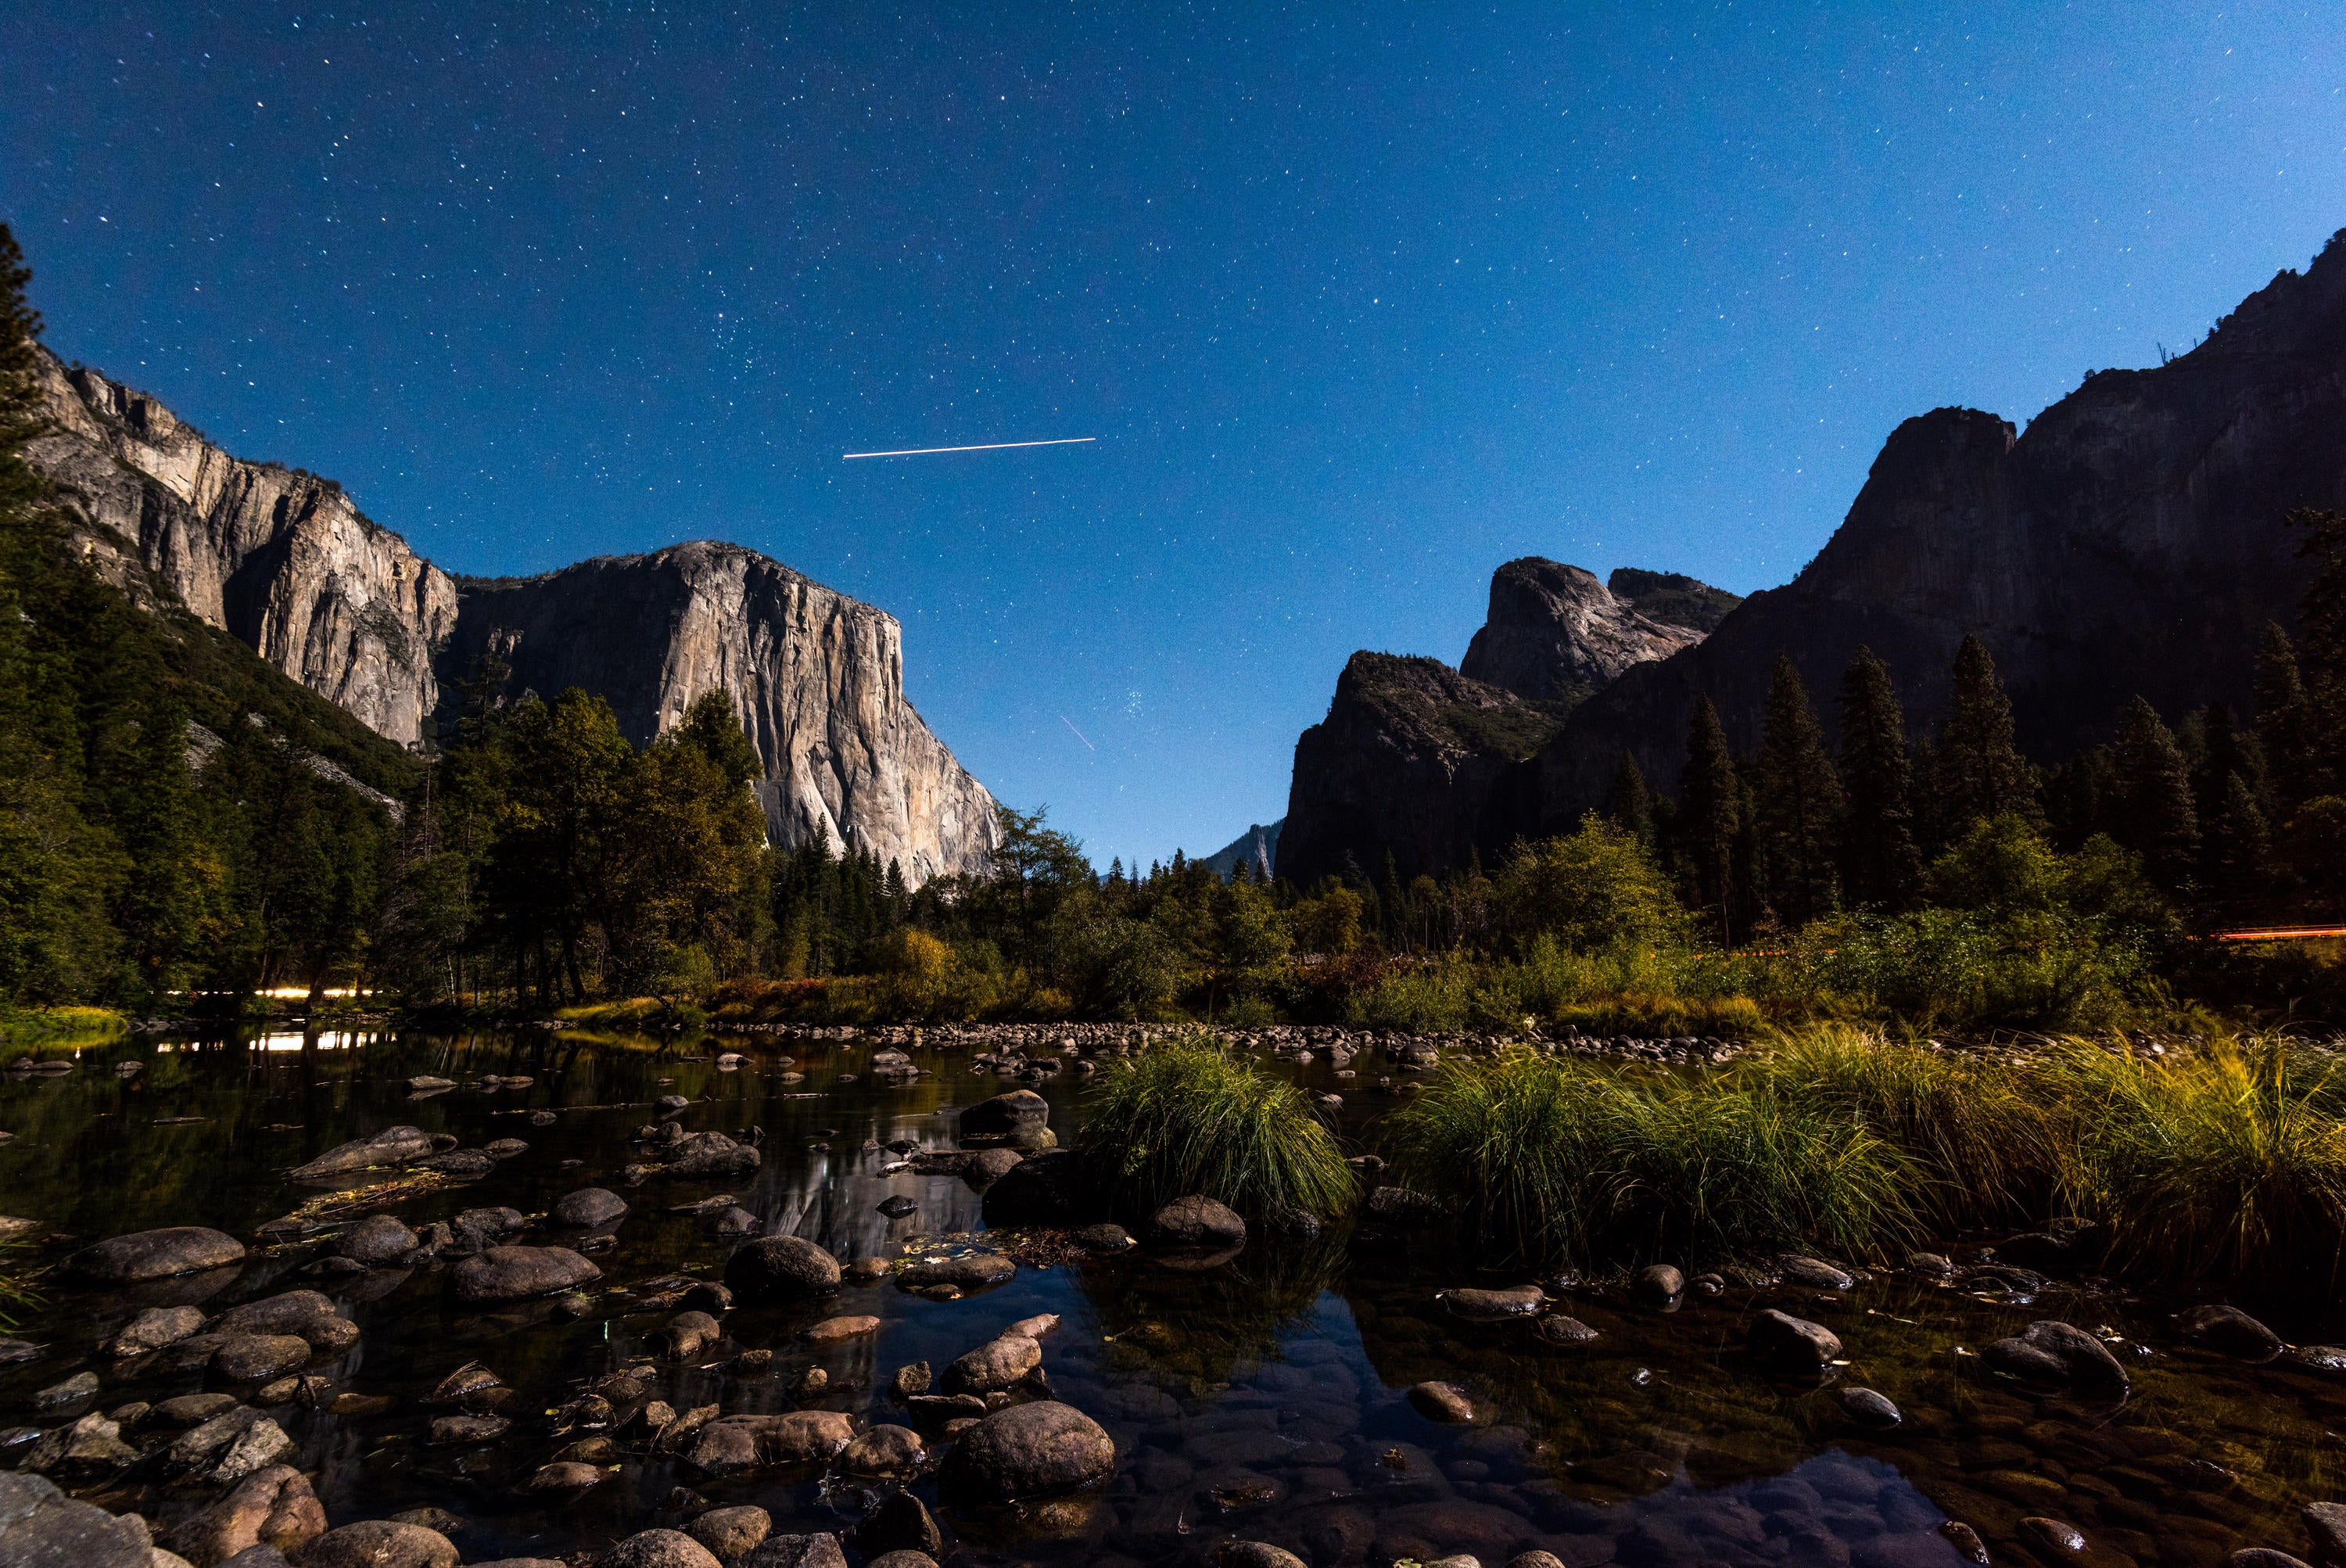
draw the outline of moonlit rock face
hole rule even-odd
[[[46,413],[58,430],[29,449],[34,466],[64,487],[87,521],[76,538],[108,579],[150,608],[176,603],[254,647],[263,658],[395,742],[414,746],[435,732],[444,693],[493,653],[512,667],[505,696],[580,687],[607,698],[629,738],[642,745],[679,721],[695,699],[714,689],[729,694],[763,766],[755,787],[776,845],[868,851],[916,885],[942,873],[983,871],[999,837],[994,799],[932,732],[903,694],[902,628],[894,618],[743,547],[703,540],[638,556],[601,558],[528,579],[458,579],[419,555],[398,535],[371,522],[332,480],[231,457],[151,398],[87,370],[71,370],[43,350],[39,364]]]
[[[1486,624],[1474,635],[1459,673],[1536,701],[1563,698],[1605,685],[1634,665],[1666,657],[1703,640],[1700,631],[1648,618],[1584,568],[1535,556],[1506,562],[1493,575]]]

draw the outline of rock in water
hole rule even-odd
[[[1042,1350],[1035,1339],[1021,1335],[1005,1334],[956,1359],[945,1369],[940,1384],[946,1394],[984,1394],[1007,1390],[1023,1381],[1042,1364]]]
[[[242,1243],[220,1232],[195,1226],[151,1230],[111,1238],[77,1252],[68,1261],[68,1271],[86,1279],[109,1284],[128,1284],[186,1274],[237,1263],[246,1256]]]
[[[1531,1316],[1539,1312],[1544,1298],[1540,1288],[1534,1284],[1503,1289],[1455,1288],[1441,1292],[1439,1298],[1454,1315],[1474,1319],[1493,1319]]]
[[[345,1143],[288,1173],[292,1180],[316,1180],[375,1167],[402,1166],[424,1157],[434,1153],[430,1136],[418,1127],[403,1125],[388,1128],[372,1136]]]
[[[766,1510],[750,1504],[713,1510],[692,1520],[686,1532],[720,1561],[729,1563],[749,1553],[764,1541],[770,1532],[771,1518]]]
[[[960,1438],[940,1472],[940,1486],[951,1496],[974,1502],[1005,1502],[1043,1497],[1081,1487],[1104,1478],[1115,1468],[1115,1445],[1097,1423],[1072,1407],[1048,1400],[1012,1406],[989,1415]]]
[[[516,1300],[560,1293],[602,1278],[600,1268],[568,1248],[497,1246],[459,1262],[452,1272],[456,1298],[463,1303],[480,1304]]]
[[[1470,1397],[1454,1384],[1431,1380],[1419,1383],[1408,1390],[1408,1401],[1420,1414],[1432,1420],[1451,1424],[1468,1424],[1474,1421],[1475,1411]]]
[[[20,1472],[0,1472],[0,1562],[33,1568],[150,1568],[154,1552],[146,1524],[138,1515],[113,1516],[98,1507],[66,1497],[46,1478]]]
[[[837,1291],[842,1275],[838,1260],[816,1244],[796,1236],[758,1237],[740,1247],[727,1262],[724,1281],[741,1307],[789,1305]]]
[[[580,1228],[591,1228],[606,1225],[625,1216],[628,1210],[627,1204],[615,1194],[602,1188],[586,1188],[569,1193],[558,1200],[550,1212],[550,1217],[558,1225]]]
[[[2176,1328],[2188,1339],[2208,1349],[2240,1359],[2265,1361],[2278,1356],[2285,1348],[2283,1341],[2262,1323],[2234,1307],[2207,1304],[2191,1308],[2177,1316]]]
[[[664,1529],[652,1529],[624,1539],[597,1560],[598,1568],[722,1568],[719,1559],[703,1545],[686,1533]]]
[[[330,1531],[299,1550],[292,1560],[295,1568],[459,1568],[460,1555],[444,1535],[421,1525],[383,1520],[353,1522]]]
[[[349,1258],[372,1268],[392,1264],[414,1250],[418,1243],[415,1233],[395,1217],[386,1214],[371,1215],[334,1241],[331,1250],[336,1256]]]
[[[1159,1208],[1151,1217],[1148,1228],[1150,1238],[1160,1245],[1209,1247],[1223,1247],[1242,1244],[1249,1236],[1245,1220],[1221,1203],[1199,1194],[1179,1197]]]
[[[270,1465],[246,1477],[225,1497],[182,1523],[174,1533],[174,1547],[197,1568],[211,1568],[258,1544],[289,1555],[326,1532],[328,1520],[307,1478],[289,1465]]]
[[[1823,1368],[1840,1355],[1843,1347],[1836,1335],[1820,1325],[1770,1308],[1758,1314],[1749,1330],[1749,1346],[1755,1357],[1784,1370],[1814,1372]]]
[[[1003,1138],[1025,1129],[1044,1126],[1048,1121],[1049,1103],[1032,1090],[1019,1089],[992,1097],[961,1112],[958,1133],[961,1141],[969,1145],[979,1139]]]

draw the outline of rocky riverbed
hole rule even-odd
[[[632,1044],[527,1034],[130,1043],[50,1054],[0,1074],[0,1199],[44,1294],[0,1348],[1,1562],[382,1568],[556,1562],[655,1568],[817,1563],[1573,1564],[1953,1564],[1990,1560],[2213,1566],[2245,1550],[2316,1560],[2346,1550],[2331,1476],[2346,1417],[2346,1354],[2326,1304],[2139,1298],[2076,1274],[2066,1229],[1964,1241],[1872,1268],[1807,1256],[1589,1280],[1483,1269],[1450,1240],[1439,1213],[1389,1187],[1348,1227],[1265,1226],[1197,1201],[1115,1223],[1067,1168],[1082,1082],[1152,1032],[1112,1026],[770,1031]],[[1442,1056],[1488,1044],[1275,1028],[1236,1042],[1300,1079],[1351,1136]],[[1698,1064],[1734,1049],[1729,1042],[1584,1040],[1552,1046]]]

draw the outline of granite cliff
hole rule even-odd
[[[1582,568],[1529,556],[1501,565],[1492,580],[1488,616],[1457,671],[1433,659],[1359,652],[1345,666],[1326,719],[1304,732],[1296,746],[1289,810],[1276,845],[1278,874],[1302,886],[1352,869],[1378,877],[1389,851],[1399,876],[1443,875],[1465,869],[1476,857],[1490,866],[1539,819],[1537,754],[1577,703],[1634,666],[1667,657],[1702,641],[1702,628],[1688,624],[1734,598],[1688,578],[1661,574],[1616,572],[1612,588]]]
[[[2269,618],[2292,623],[2300,574],[2280,519],[2291,506],[2346,507],[2346,234],[2341,234],[2303,274],[2286,270],[2240,305],[2198,347],[2154,369],[2100,371],[2018,433],[2000,416],[1949,407],[1905,421],[1889,438],[1839,530],[1791,583],[1745,600],[1698,647],[1630,671],[1577,708],[1541,757],[1540,828],[1555,831],[1601,800],[1626,748],[1658,788],[1674,787],[1695,702],[1708,695],[1738,748],[1752,748],[1776,654],[1790,655],[1831,729],[1833,689],[1855,648],[1866,644],[1889,663],[1917,734],[1933,723],[1946,702],[1953,649],[1967,632],[1987,643],[2010,689],[2023,748],[2048,761],[2106,737],[2120,705],[2139,691],[2172,718],[2211,699],[2247,707],[2259,632]]]
[[[709,689],[729,691],[765,768],[757,788],[774,842],[790,848],[819,840],[898,861],[911,881],[984,867],[998,836],[992,797],[933,735],[903,695],[901,629],[895,619],[744,548],[704,541],[639,556],[597,559],[536,579],[458,580],[364,515],[333,480],[230,455],[151,397],[42,352],[41,375],[53,431],[27,453],[72,504],[76,544],[109,579],[149,608],[182,607],[390,739],[412,748],[437,736],[453,682],[472,677],[491,651],[510,669],[500,696],[581,687],[607,697],[632,739],[648,741]]]

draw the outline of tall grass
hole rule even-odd
[[[2346,1240],[2346,1083],[2334,1059],[2313,1054],[2284,1038],[2222,1039],[2154,1061],[2078,1040],[2059,1041],[2041,1057],[2037,1071],[2044,1094],[2065,1121],[2057,1140],[2062,1196],[2076,1211],[2105,1221],[2111,1228],[2110,1262],[2126,1272],[2174,1278],[2244,1278],[2272,1284],[2308,1278],[2334,1282]]]
[[[1604,1262],[1643,1257],[1737,1256],[1810,1242],[1857,1257],[1913,1231],[1909,1161],[1852,1114],[1781,1094],[1763,1081],[1634,1075],[1580,1062],[1510,1050],[1490,1064],[1452,1064],[1386,1124],[1386,1144],[1403,1181],[1457,1200],[1483,1243],[1502,1246],[1526,1261]]]
[[[1200,1193],[1250,1215],[1290,1205],[1324,1218],[1344,1213],[1354,1198],[1355,1178],[1333,1134],[1315,1117],[1300,1087],[1266,1074],[1202,1039],[1162,1044],[1135,1061],[1108,1066],[1087,1094],[1076,1152],[1111,1187],[1120,1208],[1144,1214],[1176,1197]]]

